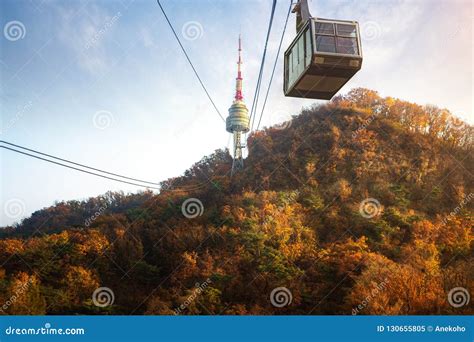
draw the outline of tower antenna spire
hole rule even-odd
[[[242,63],[241,52],[242,51],[241,44],[241,36],[239,33],[238,54],[238,62],[237,60],[238,69],[236,81],[236,89],[235,100],[243,100],[242,89],[242,80],[243,80],[242,76],[241,67]]]
[[[239,33],[238,46],[237,77],[236,78],[236,90],[234,100],[229,110],[229,115],[226,120],[226,129],[229,133],[233,133],[234,141],[233,161],[232,170],[232,174],[241,169],[243,169],[243,158],[242,151],[245,147],[241,141],[241,137],[242,133],[247,133],[249,130],[249,124],[250,120],[248,114],[248,110],[243,100],[242,84],[243,80],[241,67],[242,63],[242,58],[241,53],[242,51],[241,36]]]

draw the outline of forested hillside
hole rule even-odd
[[[110,193],[84,201],[66,201],[38,211],[14,227],[7,227],[0,232],[0,314],[390,314],[474,314],[473,302],[456,308],[447,298],[453,288],[474,289],[473,209],[474,205],[474,129],[444,110],[433,106],[423,106],[392,98],[381,98],[374,90],[354,89],[346,95],[337,97],[327,104],[305,109],[288,122],[252,134],[248,140],[249,154],[243,171],[230,178],[231,158],[227,151],[219,150],[192,166],[184,175],[163,182],[161,193],[144,192],[136,194]],[[98,305],[93,293],[102,286],[111,289],[112,305]],[[283,289],[283,298],[274,298],[274,289]]]

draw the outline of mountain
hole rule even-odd
[[[249,155],[243,171],[230,177],[231,161],[228,151],[219,150],[195,164],[181,176],[163,182],[161,193],[143,192],[135,194],[111,193],[84,201],[66,201],[38,211],[17,225],[3,229],[0,238],[0,305],[0,314],[366,314],[474,314],[468,295],[474,288],[473,180],[474,150],[473,127],[457,119],[446,110],[379,96],[375,91],[358,88],[325,104],[307,108],[288,122],[253,133],[248,138]]]

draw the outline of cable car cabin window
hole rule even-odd
[[[312,53],[312,47],[311,34],[309,29],[307,29],[307,30],[305,33],[305,67],[306,67],[311,63],[313,51]]]
[[[332,23],[328,23],[316,22],[316,27],[315,25],[316,30],[316,34],[321,34],[332,35],[336,34],[334,32],[334,26]]]
[[[296,70],[296,66],[298,65],[298,51],[295,50],[291,52],[291,72],[294,74]]]
[[[316,51],[324,53],[334,53],[350,55],[360,55],[358,44],[357,35],[357,27],[353,24],[346,24],[317,22],[315,23],[316,39]]]
[[[351,24],[336,24],[337,30],[337,35],[340,36],[355,38],[356,38],[356,26]]]
[[[295,50],[297,57],[297,63],[295,66],[295,75],[297,79],[303,72],[305,66],[304,61],[305,57],[304,50],[304,35],[301,35],[296,45]]]
[[[303,70],[305,66],[305,58],[304,39],[304,35],[302,35],[298,42],[298,71],[300,74]]]
[[[293,84],[296,79],[296,74],[297,56],[297,51],[293,50],[290,55],[289,58],[290,65],[289,72],[289,83],[290,85]]]
[[[308,31],[301,34],[298,39],[293,45],[289,54],[285,57],[288,64],[287,71],[287,87],[291,87],[294,83],[303,73],[306,67],[311,63],[312,53],[310,44],[309,51],[307,45],[305,47],[305,38],[311,36],[308,28]]]
[[[326,52],[335,53],[336,51],[336,47],[335,38],[331,36],[316,36],[316,45],[317,51],[322,52]]]
[[[337,37],[337,52],[340,53],[345,54],[358,55],[358,52],[357,41],[355,38]]]

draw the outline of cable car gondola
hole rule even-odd
[[[337,20],[310,17],[307,0],[299,0],[293,10],[297,15],[297,35],[284,54],[284,90],[285,96],[329,100],[362,68],[362,55],[359,26],[357,21]]]

